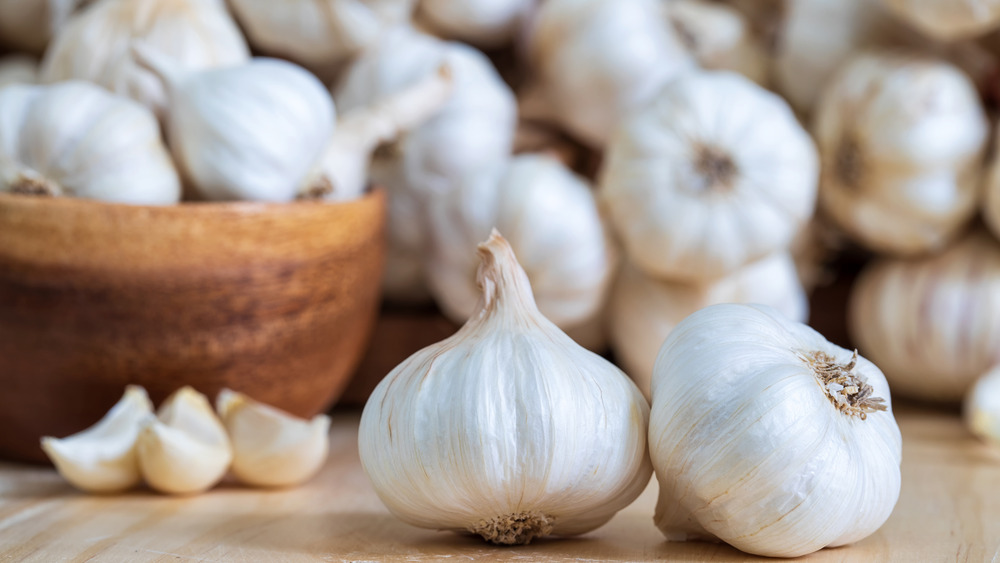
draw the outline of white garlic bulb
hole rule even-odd
[[[633,266],[627,264],[616,281],[609,306],[610,335],[616,359],[648,399],[654,364],[661,346],[680,321],[701,308],[718,303],[757,303],[771,306],[791,320],[804,323],[808,315],[808,300],[797,274],[795,263],[787,252],[780,252],[745,266],[725,278],[703,285],[695,285],[664,281],[648,277]]]
[[[649,275],[678,281],[701,282],[721,277],[748,263],[788,246],[795,234],[813,214],[817,189],[818,161],[814,144],[783,100],[734,72],[691,72],[670,82],[646,107],[633,113],[621,126],[609,144],[600,180],[600,192],[630,259]]]
[[[661,16],[658,0],[546,0],[539,7],[531,23],[528,44],[529,60],[547,97],[553,116],[569,131],[583,141],[596,147],[603,146],[625,114],[651,100],[664,84],[693,65],[689,54]]]
[[[35,53],[41,53],[55,33],[60,30],[78,7],[92,2],[94,0],[0,0],[0,44]]]
[[[419,8],[419,14],[423,23],[442,36],[459,40],[481,47],[499,47],[511,41],[523,19],[529,12],[536,0],[421,0]]]
[[[817,108],[814,131],[824,165],[819,200],[832,219],[849,234],[869,248],[883,252],[911,254],[940,248],[966,224],[975,212],[983,153],[988,136],[988,123],[974,84],[960,71],[946,62],[888,53],[865,53],[852,57],[832,79]]]
[[[140,421],[152,413],[152,405],[145,390],[137,386],[128,386],[123,396],[103,418],[90,428],[68,437],[60,439],[49,437],[42,438],[41,446],[61,475],[74,486],[84,491],[102,493],[123,491],[137,485],[141,479],[136,452],[136,443],[140,429]]]
[[[648,483],[651,471],[646,453],[647,404],[632,382],[608,361],[578,346],[536,310],[526,275],[503,238],[496,234],[480,247],[481,309],[452,337],[421,350],[399,365],[379,384],[366,404],[358,434],[361,462],[379,496],[394,515],[414,526],[474,533],[498,544],[526,544],[537,536],[582,534],[605,523],[619,510],[631,503]]]
[[[661,492],[654,521],[670,541],[718,538],[745,552],[774,557],[798,557],[822,548],[855,543],[876,531],[891,514],[900,490],[901,435],[891,412],[889,388],[879,369],[867,360],[833,344],[805,325],[793,322],[769,307],[755,305],[721,304],[702,309],[682,321],[665,341],[654,368],[649,444]]]
[[[82,82],[67,82],[48,86],[13,85],[0,90],[0,192],[55,196],[62,195],[124,203],[153,205],[172,204],[179,201],[181,192],[180,180],[161,138],[159,126],[154,115],[146,108],[128,99],[109,93],[95,85]]]
[[[955,402],[960,400],[980,375],[1000,361],[1000,349],[996,345],[1000,336],[1000,245],[985,232],[975,231],[938,254],[914,259],[882,258],[867,266],[855,283],[849,304],[849,325],[852,337],[862,352],[880,365],[897,394],[929,400]]]
[[[14,84],[35,84],[39,81],[38,78],[39,71],[38,64],[30,57],[22,55],[9,55],[0,58],[0,88]]]
[[[1000,1],[996,0],[882,0],[898,16],[929,36],[942,40],[951,41],[970,38],[982,34],[1000,27]]]
[[[131,97],[162,115],[167,102],[163,84],[155,75],[144,68],[133,59],[129,48],[133,41],[140,40],[148,47],[171,57],[179,66],[192,71],[242,64],[249,59],[249,50],[239,30],[223,4],[217,0],[101,0],[71,19],[56,37],[46,53],[42,67],[42,80],[49,83],[74,79],[89,80],[117,93]]]
[[[478,241],[486,239],[493,228],[502,231],[528,276],[539,312],[563,330],[579,325],[598,315],[612,282],[617,263],[615,249],[600,215],[595,198],[587,182],[553,158],[541,155],[524,154],[514,158],[498,173],[478,173],[448,198],[430,204],[430,227],[433,243],[428,255],[428,278],[432,292],[443,312],[455,322],[462,323],[475,313],[482,293],[476,285],[477,257],[475,251]]]
[[[963,414],[966,425],[974,435],[990,444],[1000,447],[1000,367],[994,367],[977,380],[965,397],[963,408]]]
[[[232,471],[236,478],[246,484],[261,487],[286,487],[302,483],[313,477],[322,467],[328,455],[330,418],[322,414],[308,420],[298,418],[265,404],[257,402],[240,393],[225,389],[217,396],[217,408],[231,439],[234,453]]]
[[[142,43],[133,46],[133,55],[139,63],[156,73],[166,85],[169,108],[166,120],[171,150],[178,167],[200,197],[211,200],[247,200],[281,202],[294,200],[304,190],[303,185],[327,147],[334,129],[335,109],[329,93],[316,77],[294,64],[275,59],[257,58],[243,65],[202,71],[188,71]]]
[[[759,84],[765,84],[768,79],[769,61],[763,45],[754,35],[747,21],[737,10],[723,4],[701,0],[669,0],[662,3],[669,23],[673,26],[677,36],[693,55],[701,67],[712,70],[730,70],[740,73]]]
[[[230,4],[252,43],[259,49],[309,65],[335,64],[342,62],[376,41],[385,28],[408,19],[416,0],[231,0]]]
[[[142,428],[137,441],[137,455],[142,476],[152,489],[169,494],[191,494],[208,490],[223,478],[233,457],[229,439],[223,426],[206,397],[190,387],[182,387],[167,398],[158,410],[156,416],[149,415],[141,424]]]

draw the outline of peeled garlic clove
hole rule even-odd
[[[755,260],[788,247],[797,232],[813,214],[817,189],[818,161],[814,144],[783,100],[735,72],[691,72],[670,82],[650,103],[624,121],[609,145],[600,179],[600,193],[631,260],[648,275],[698,284],[720,278]]]
[[[152,413],[152,405],[143,387],[128,386],[122,399],[95,425],[79,433],[60,439],[49,437],[42,438],[41,446],[60,474],[75,487],[87,492],[104,493],[124,491],[137,485],[141,478],[136,452],[136,442],[140,429],[140,421]]]
[[[421,350],[396,367],[376,388],[363,411],[359,433],[359,450],[362,463],[380,498],[394,515],[413,526],[478,534],[496,544],[525,544],[540,536],[581,534],[603,525],[619,510],[632,502],[648,483],[651,471],[646,453],[647,404],[630,380],[608,361],[578,346],[536,310],[527,278],[505,240],[496,232],[480,248],[481,309],[452,337]]]
[[[191,494],[208,490],[223,478],[232,459],[232,450],[225,429],[205,396],[190,387],[183,387],[171,395],[160,408],[155,417],[149,416],[142,423],[143,428],[138,439],[138,458],[142,476],[153,489],[167,494]]]
[[[47,86],[12,85],[0,91],[0,191],[39,196],[69,196],[132,204],[161,205],[178,203],[181,192],[180,180],[168,153],[162,142],[159,126],[153,114],[146,108],[126,98],[114,95],[95,85],[82,82],[66,82]]]
[[[888,53],[866,53],[851,58],[832,80],[817,109],[815,124],[816,139],[824,162],[820,194],[821,203],[838,225],[867,247],[882,252],[910,254],[938,249],[956,235],[975,213],[983,154],[988,136],[987,120],[974,84],[958,68],[938,60]]]
[[[662,347],[654,369],[649,444],[661,491],[654,521],[670,541],[715,537],[745,552],[774,557],[798,557],[822,548],[855,543],[876,531],[890,515],[900,492],[901,435],[892,415],[888,385],[878,368],[867,360],[828,341],[808,326],[790,321],[769,307],[757,305],[722,304],[708,307],[689,316],[676,327]]]
[[[22,55],[10,55],[8,56],[0,57],[0,88],[14,84],[36,84],[38,81],[38,64],[30,57]]]
[[[781,252],[747,265],[726,277],[708,284],[696,285],[658,280],[647,276],[630,264],[623,268],[615,285],[609,306],[610,335],[616,359],[648,399],[656,359],[663,342],[683,319],[701,308],[718,303],[758,303],[773,307],[791,320],[804,323],[808,315],[807,297],[797,274],[795,263],[787,253]]]
[[[324,153],[334,128],[335,111],[330,95],[316,77],[296,65],[275,59],[256,58],[242,65],[196,72],[185,70],[168,58],[140,43],[133,46],[133,55],[139,63],[157,74],[166,84],[169,110],[166,120],[172,154],[182,172],[200,197],[210,200],[243,200],[285,202],[295,199],[303,182]]]
[[[569,131],[581,140],[594,147],[604,146],[623,116],[650,101],[665,83],[693,66],[691,58],[677,36],[662,18],[657,0],[547,0],[540,5],[531,23],[528,44],[529,61],[545,93],[554,117]]]
[[[310,420],[300,419],[265,404],[254,401],[242,394],[224,388],[217,398],[217,408],[231,439],[234,453],[232,470],[237,479],[246,484],[262,487],[285,487],[300,484],[312,478],[322,467],[328,455],[330,418],[325,415],[318,415]]]
[[[1000,26],[1000,4],[995,0],[882,0],[899,17],[926,34],[939,40],[950,41],[969,38],[986,33]]]
[[[485,48],[500,47],[512,40],[522,19],[529,11],[536,0],[423,0],[419,7],[419,14],[423,22],[440,35]]]
[[[701,0],[673,0],[663,3],[663,9],[670,24],[676,32],[677,36],[694,57],[702,68],[713,70],[731,70],[739,73],[759,84],[766,84],[768,77],[768,58],[763,45],[753,34],[747,21],[737,10],[723,4]]]
[[[967,426],[974,435],[983,440],[996,446],[1000,447],[1000,368],[995,367],[977,380],[965,398],[963,410],[964,418]]]
[[[862,352],[882,367],[896,394],[934,401],[959,402],[979,376],[1000,361],[1000,351],[996,344],[1000,335],[1000,245],[985,232],[977,230],[938,254],[914,259],[883,258],[870,263],[856,281],[850,298],[848,319],[851,336]]]

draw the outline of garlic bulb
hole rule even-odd
[[[717,538],[745,552],[774,557],[798,557],[828,546],[846,545],[861,540],[880,528],[892,511],[900,491],[901,436],[891,412],[889,388],[879,369],[871,362],[829,342],[811,328],[788,320],[771,308],[755,305],[720,304],[703,309],[679,323],[662,347],[654,369],[649,444],[661,491],[654,521],[670,541]]]
[[[313,477],[322,467],[328,455],[330,418],[325,415],[318,415],[310,420],[297,418],[275,408],[255,401],[239,393],[224,389],[217,398],[217,408],[231,439],[234,453],[232,470],[237,479],[246,484],[261,487],[284,487],[299,484]]]
[[[180,181],[161,138],[159,126],[153,114],[146,108],[128,99],[111,94],[95,85],[82,82],[66,82],[48,86],[12,85],[0,91],[0,192],[56,196],[62,195],[124,203],[153,205],[177,203],[181,193]]]
[[[820,202],[837,224],[865,246],[881,252],[911,254],[940,248],[960,230],[975,212],[983,153],[988,136],[987,120],[975,87],[961,71],[945,62],[886,53],[864,53],[851,58],[833,78],[815,113],[815,135],[823,162]]]
[[[20,55],[8,55],[10,56],[0,57],[0,88],[14,84],[36,84],[38,81],[38,65],[31,57]]]
[[[701,67],[713,70],[731,70],[740,73],[759,84],[766,84],[768,77],[768,58],[763,46],[753,34],[747,21],[737,10],[723,4],[701,0],[669,0],[662,3],[669,23],[673,26],[677,36],[693,55]]]
[[[35,53],[41,53],[55,33],[60,30],[78,7],[89,3],[94,0],[0,0],[0,44]]]
[[[124,491],[138,484],[141,478],[136,452],[136,442],[139,433],[141,420],[152,413],[152,405],[144,389],[137,386],[128,386],[123,396],[105,416],[92,427],[71,436],[60,439],[49,437],[42,438],[41,446],[62,476],[74,486],[84,491],[102,493]]]
[[[849,325],[852,337],[862,351],[881,366],[897,394],[929,400],[955,402],[960,400],[980,375],[1000,361],[1000,349],[996,345],[1000,336],[1000,245],[985,232],[975,231],[939,254],[915,259],[882,258],[869,265],[854,284],[849,307]]]
[[[966,425],[973,434],[983,440],[996,446],[1000,446],[1000,367],[993,367],[990,371],[978,379],[965,397],[963,412]]]
[[[413,526],[478,534],[496,544],[526,544],[537,536],[582,534],[605,523],[620,509],[631,503],[648,483],[651,471],[646,453],[647,404],[630,380],[608,361],[579,347],[536,310],[526,275],[503,238],[496,233],[478,249],[482,260],[478,278],[483,292],[480,310],[452,337],[421,350],[399,365],[378,385],[364,408],[359,431],[359,450],[362,463],[380,498],[396,516]]]
[[[574,174],[558,161],[545,155],[518,155],[501,171],[502,175],[483,173],[464,185],[450,198],[431,205],[430,220],[433,243],[429,253],[428,280],[437,302],[445,314],[458,323],[464,322],[476,312],[482,292],[476,286],[477,261],[475,251],[478,242],[487,238],[494,227],[503,232],[528,276],[538,309],[545,317],[564,330],[583,323],[598,315],[610,287],[617,264],[615,250],[599,213],[594,195],[584,179]]]
[[[815,147],[785,102],[742,76],[728,72],[692,72],[671,82],[646,106],[626,119],[608,146],[600,181],[601,194],[630,259],[648,275],[681,281],[702,282],[723,276],[750,262],[788,246],[795,234],[812,215],[815,203],[818,168]]]
[[[1000,27],[1000,1],[996,0],[882,0],[896,15],[928,35],[941,40],[952,41],[974,37]]]
[[[167,102],[163,84],[155,75],[136,63],[130,52],[132,41],[140,40],[148,47],[171,57],[179,66],[191,71],[242,64],[249,59],[249,50],[239,30],[220,0],[101,0],[71,19],[55,38],[43,59],[42,80],[49,83],[75,79],[89,80],[119,94],[126,95],[149,107],[162,116]]]
[[[423,22],[434,31],[444,36],[482,47],[499,47],[511,41],[523,19],[529,12],[536,0],[422,0],[419,7],[419,13]]]
[[[625,114],[651,100],[665,83],[692,66],[691,58],[680,41],[661,17],[657,0],[546,0],[539,7],[530,26],[528,45],[529,60],[535,71],[555,117],[565,128],[585,142],[596,147],[603,146]]]
[[[150,415],[143,421],[137,444],[138,461],[143,478],[154,489],[160,492],[172,494],[189,494],[205,491],[220,481],[224,476],[232,459],[232,451],[226,431],[206,397],[190,387],[183,387],[172,394],[159,409],[156,416]]]
[[[144,44],[138,44],[132,50],[136,60],[159,76],[166,86],[169,105],[166,121],[172,154],[183,174],[200,197],[211,200],[246,200],[284,202],[296,199],[303,183],[323,154],[334,130],[335,107],[327,90],[312,74],[293,64],[275,59],[256,58],[244,65],[195,72],[187,71]]]
[[[1000,236],[1000,144],[993,149],[992,161],[988,167],[985,177],[981,207],[982,215],[986,224],[994,234]]]
[[[743,267],[726,277],[705,285],[692,285],[649,278],[630,264],[625,267],[616,282],[609,306],[610,335],[616,359],[648,399],[655,360],[662,344],[676,326],[687,316],[704,307],[720,303],[757,303],[771,306],[791,320],[804,323],[808,315],[808,299],[797,275],[795,264],[787,252],[780,252]]]
[[[286,0],[278,2],[271,0],[230,0],[230,4],[252,43],[259,49],[306,64],[315,65],[340,63],[376,41],[385,28],[395,23],[406,21],[412,11],[415,0]]]

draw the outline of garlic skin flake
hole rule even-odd
[[[929,36],[942,41],[952,41],[971,38],[983,34],[1000,26],[1000,1],[996,0],[883,0],[884,4],[890,8],[896,15]]]
[[[137,444],[138,460],[142,476],[152,489],[169,494],[193,494],[208,490],[223,478],[232,460],[232,451],[226,431],[206,397],[190,387],[183,387],[172,394],[160,408],[155,416],[150,415],[141,422],[142,430],[139,435]]]
[[[824,209],[853,238],[871,249],[887,253],[912,254],[939,249],[955,236],[976,211],[983,156],[990,129],[976,89],[966,75],[948,63],[906,55],[873,52],[854,56],[836,73],[816,110],[814,131],[824,165],[819,198]]]
[[[66,82],[47,86],[12,85],[0,90],[0,191],[39,196],[68,196],[131,204],[164,205],[178,203],[181,193],[180,180],[168,153],[161,140],[160,128],[154,116],[148,109],[129,99],[114,95],[95,85],[83,82]]]
[[[655,361],[663,343],[676,326],[687,316],[704,307],[720,303],[757,303],[771,306],[791,320],[804,323],[808,315],[808,298],[798,277],[795,263],[787,252],[780,252],[745,266],[726,277],[708,284],[696,285],[658,280],[647,276],[630,264],[625,265],[616,281],[609,305],[609,332],[616,359],[648,399]]]
[[[15,84],[35,84],[39,81],[38,77],[39,71],[38,64],[30,57],[23,55],[9,55],[0,58],[0,88]]]
[[[737,72],[762,85],[768,82],[769,61],[763,45],[753,33],[748,23],[739,11],[727,5],[703,0],[670,0],[663,2],[663,9],[677,36],[694,57],[702,68],[713,70],[729,70]]]
[[[731,72],[691,72],[670,82],[650,103],[624,121],[609,144],[600,179],[600,193],[629,258],[647,274],[665,279],[700,283],[719,278],[755,260],[789,246],[793,238],[814,212],[819,164],[814,144],[783,100],[742,76]]]
[[[328,455],[330,419],[327,415],[318,415],[310,420],[300,419],[270,406],[253,400],[240,393],[225,389],[217,397],[216,406],[231,440],[234,454],[231,471],[240,482],[253,486],[273,488],[294,486],[311,479],[322,467]]]
[[[964,419],[969,430],[977,437],[995,446],[1000,448],[1000,367],[995,367],[977,380],[965,398],[963,409]]]
[[[856,281],[850,298],[848,319],[851,336],[863,353],[881,366],[895,393],[925,400],[958,403],[979,376],[1000,361],[1000,349],[995,345],[1000,339],[1000,244],[980,229],[966,236],[939,254],[913,259],[883,258],[869,264]]]
[[[40,445],[62,476],[75,487],[84,491],[96,493],[108,493],[124,491],[137,485],[141,479],[136,452],[136,443],[140,428],[140,421],[152,414],[152,405],[145,390],[137,386],[128,386],[123,396],[102,419],[90,428],[65,438],[43,437]]]
[[[91,81],[113,92],[130,97],[152,109],[162,117],[167,101],[164,86],[157,76],[135,62],[130,51],[131,42],[139,41],[175,61],[180,66],[191,71],[242,64],[249,60],[249,50],[239,30],[221,1],[213,0],[101,0],[73,17],[59,33],[47,50],[42,65],[42,78],[47,84],[76,79]]]
[[[634,384],[608,361],[581,348],[536,310],[527,278],[505,240],[495,232],[478,250],[482,261],[478,276],[483,291],[482,308],[452,337],[421,350],[400,364],[378,385],[364,408],[359,431],[360,458],[379,496],[394,515],[414,526],[473,533],[497,544],[526,544],[538,536],[582,534],[602,525],[639,495],[652,474],[646,451],[647,404]]]
[[[718,538],[747,553],[775,557],[798,557],[822,548],[855,543],[877,530],[891,514],[900,490],[901,435],[891,412],[889,388],[881,372],[869,361],[831,343],[807,326],[791,321],[767,306],[724,304],[704,308],[682,321],[665,341],[654,368],[649,444],[661,491],[654,521],[670,541]]]

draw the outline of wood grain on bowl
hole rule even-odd
[[[135,207],[69,199],[46,199],[0,195],[0,410],[0,456],[29,460],[44,460],[37,443],[41,435],[65,436],[91,425],[118,399],[127,383],[144,385],[155,402],[182,385],[189,384],[212,397],[225,386],[299,415],[310,416],[327,408],[338,396],[363,354],[377,314],[384,245],[385,195],[379,190],[355,202],[331,204],[308,202],[289,204],[228,203],[191,204],[169,207]]]

